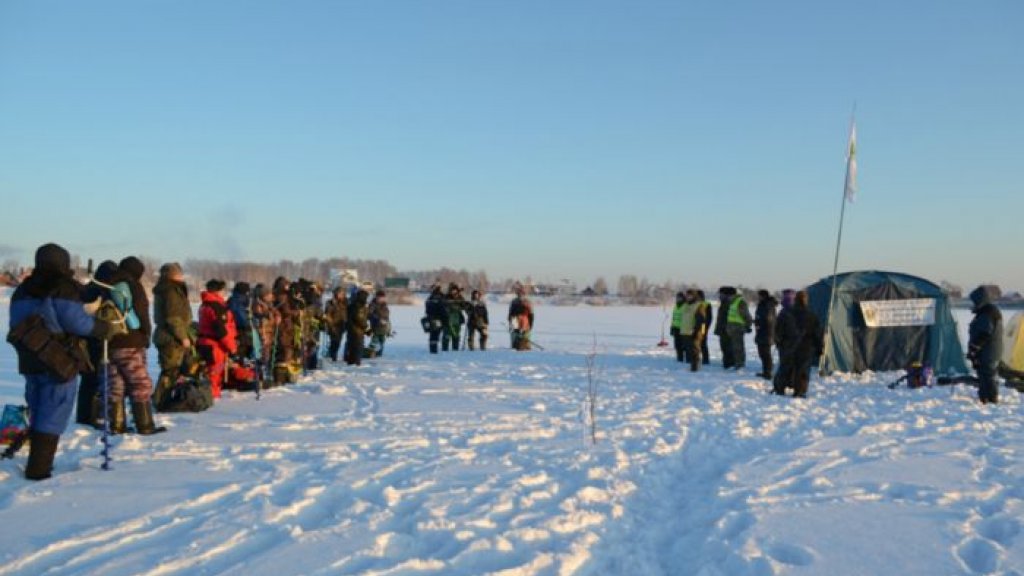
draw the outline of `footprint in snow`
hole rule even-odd
[[[996,545],[988,540],[977,538],[972,538],[961,544],[957,549],[957,554],[964,566],[974,573],[981,574],[988,574],[994,572],[998,567],[1000,560],[1000,552]]]
[[[795,545],[784,543],[772,543],[764,547],[766,554],[774,560],[780,563],[795,566],[810,566],[814,561],[814,553],[808,549]]]
[[[1009,547],[1012,543],[1021,532],[1021,522],[1015,518],[1005,517],[993,517],[982,521],[978,526],[977,530],[980,535],[1005,547]]]
[[[718,526],[723,539],[731,542],[755,524],[755,518],[751,513],[743,511],[739,512],[734,511],[730,512],[718,522]]]

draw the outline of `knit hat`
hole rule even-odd
[[[99,264],[94,274],[94,278],[100,282],[109,284],[118,270],[118,265],[109,259]]]
[[[244,295],[249,294],[250,290],[250,284],[244,281],[239,281],[234,284],[232,292],[236,294],[240,294]]]
[[[225,289],[226,285],[225,281],[217,279],[212,279],[207,282],[205,286],[207,291],[215,292],[219,292]]]
[[[66,249],[54,243],[48,243],[38,248],[35,254],[35,269],[40,272],[47,272],[67,275],[71,273],[70,262],[70,255]]]
[[[119,268],[127,273],[136,280],[141,280],[145,272],[145,267],[141,260],[134,256],[128,256],[121,260],[118,266]]]

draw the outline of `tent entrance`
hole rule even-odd
[[[866,327],[852,328],[855,371],[860,372],[871,369],[881,371],[901,370],[916,362],[923,362],[927,357],[930,341],[930,326],[908,326],[904,327],[870,328]]]

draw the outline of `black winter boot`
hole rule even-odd
[[[161,426],[157,427],[154,422],[151,402],[147,401],[138,401],[132,400],[132,414],[136,432],[141,435],[151,435],[167,431],[166,427]]]
[[[30,480],[43,480],[51,477],[52,473],[53,462],[59,441],[59,435],[31,431],[29,435],[30,441],[30,451],[27,465],[25,471],[25,477]]]
[[[154,406],[159,410],[162,405],[166,400],[170,393],[177,379],[177,375],[164,372],[159,377],[154,388],[152,398]]]
[[[76,424],[94,425],[94,415],[93,408],[98,386],[96,373],[89,374],[83,374],[80,380],[77,399],[76,412]]]
[[[123,400],[116,401],[112,399],[108,406],[109,430],[111,434],[119,435],[127,432],[126,423],[126,417],[125,408]]]
[[[102,397],[98,394],[92,396],[91,405],[91,420],[89,424],[98,430],[103,430],[104,426],[103,401]]]

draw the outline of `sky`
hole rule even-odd
[[[707,2],[574,0],[374,1],[7,1],[0,3],[0,258],[29,262],[36,246],[55,240],[83,258],[105,259],[135,254],[170,260],[203,258],[269,261],[340,256],[387,260],[405,271],[449,267],[486,270],[490,276],[590,282],[623,274],[712,286],[723,282],[778,288],[812,283],[832,272],[842,198],[848,133],[854,107],[858,136],[859,194],[846,208],[839,269],[892,269],[969,287],[985,281],[1024,291],[1022,212],[1024,203],[1024,3],[1017,1]]]

